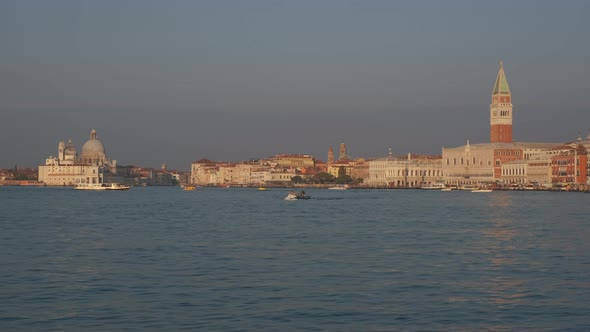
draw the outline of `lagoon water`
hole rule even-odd
[[[526,192],[499,192],[485,193],[396,190],[305,190],[313,199],[305,201],[284,201],[288,189],[232,189],[200,188],[195,191],[183,191],[177,188],[135,188],[121,192],[90,192],[61,188],[0,187],[0,331],[170,331],[183,330],[230,331],[412,331],[416,330],[499,331],[590,330],[590,195],[578,193]]]

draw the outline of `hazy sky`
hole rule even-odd
[[[396,155],[409,152],[441,154],[441,147],[489,141],[489,102],[499,63],[502,59],[514,100],[514,140],[568,142],[590,130],[590,1],[222,1],[79,1],[47,1],[5,0],[0,2],[0,167],[40,165],[50,155],[56,155],[58,141],[72,139],[79,151],[94,127],[110,158],[123,165],[158,167],[165,162],[170,167],[188,170],[192,161],[202,158],[233,161],[270,156],[277,153],[309,153],[325,161],[329,145],[347,144],[350,156],[375,157],[386,155],[390,146]]]

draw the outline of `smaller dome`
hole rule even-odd
[[[77,152],[71,140],[69,140],[64,149],[64,159],[67,160],[75,161],[75,160],[77,156]]]

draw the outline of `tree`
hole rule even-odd
[[[352,177],[346,174],[346,170],[344,166],[340,166],[338,170],[338,176],[336,179],[336,183],[341,184],[347,184],[353,182],[353,181]]]
[[[322,184],[327,183],[333,183],[334,181],[334,176],[330,174],[325,172],[321,172],[321,173],[316,174],[313,178],[314,183],[318,183]]]
[[[295,176],[291,178],[291,182],[296,184],[300,183],[304,183],[304,179],[300,176],[298,175],[296,176]]]
[[[346,176],[346,170],[344,166],[340,166],[338,170],[338,178],[344,178],[342,177]]]

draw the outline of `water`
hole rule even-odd
[[[82,192],[64,188],[34,188],[0,187],[0,330],[5,331],[149,331],[201,330],[210,331],[371,331],[413,330],[496,331],[590,330],[590,195],[577,193],[524,192],[497,192],[489,193],[376,190],[307,190],[313,199],[305,201],[284,201],[287,189],[199,189],[187,192],[174,188],[135,188],[121,192]]]

